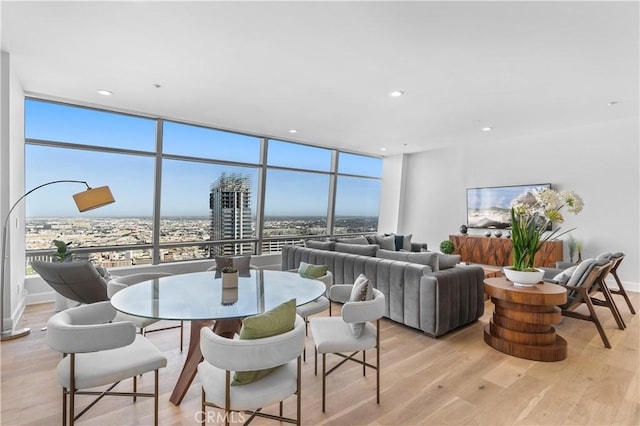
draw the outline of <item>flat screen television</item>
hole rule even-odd
[[[512,200],[528,192],[532,192],[545,188],[551,188],[551,184],[545,183],[543,184],[537,184],[471,188],[467,188],[467,226],[470,228],[484,228],[507,229],[511,227],[510,220],[510,208]]]

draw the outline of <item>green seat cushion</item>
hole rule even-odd
[[[319,278],[327,274],[328,269],[328,265],[317,265],[311,264],[304,262],[300,262],[299,269],[298,267],[298,272],[301,277],[310,278]]]
[[[291,299],[266,312],[245,318],[239,334],[240,339],[250,340],[270,337],[288,332],[293,330],[296,316],[296,299]],[[250,371],[241,371],[235,372],[231,385],[243,385],[251,383],[271,373],[276,367],[270,369]]]

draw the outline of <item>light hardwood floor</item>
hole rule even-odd
[[[307,360],[303,367],[302,417],[304,425],[476,425],[584,425],[640,425],[640,315],[631,315],[621,298],[617,301],[628,329],[618,330],[608,310],[596,307],[614,349],[604,349],[594,324],[566,317],[555,329],[568,341],[568,359],[553,363],[535,362],[512,357],[492,349],[483,342],[483,325],[487,323],[494,307],[487,301],[485,313],[479,322],[436,339],[388,320],[382,321],[381,370],[381,405],[375,404],[375,376],[372,371],[363,379],[360,365],[344,365],[327,379],[327,413],[321,413],[321,378],[313,375],[313,349],[311,335],[307,341]],[[33,331],[26,338],[1,343],[1,425],[55,425],[61,423],[61,392],[56,382],[54,368],[61,356],[47,347],[43,327],[53,312],[53,304],[28,306],[24,321]],[[199,411],[200,391],[196,378],[180,407],[172,405],[168,399],[186,354],[179,352],[178,329],[147,335],[169,358],[168,366],[160,372],[160,425],[196,425],[195,415]],[[78,421],[78,425],[152,425],[152,400],[143,398],[134,404],[130,398],[104,398]],[[139,381],[141,388],[151,391],[152,375],[146,373]],[[285,412],[292,414],[296,404],[293,399],[285,403]],[[640,305],[640,294],[631,295],[636,310]],[[255,419],[254,424],[277,424],[264,419]],[[367,360],[376,359],[372,351]]]

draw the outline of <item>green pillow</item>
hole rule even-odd
[[[292,299],[264,313],[245,318],[239,335],[240,339],[249,340],[269,337],[281,334],[293,330],[296,317],[296,299]],[[271,373],[276,367],[270,369],[250,371],[240,371],[235,373],[231,385],[243,385],[251,383]]]
[[[328,269],[328,265],[317,265],[309,264],[301,261],[298,270],[299,275],[306,278],[318,278],[323,276],[327,274]]]

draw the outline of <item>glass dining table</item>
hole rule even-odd
[[[267,311],[291,299],[295,299],[298,306],[311,302],[324,294],[326,287],[321,281],[301,277],[298,273],[270,270],[251,270],[239,275],[237,288],[223,288],[220,272],[210,271],[172,275],[138,283],[121,290],[111,298],[111,304],[119,311],[130,315],[161,320],[190,321],[190,338],[188,351],[183,368],[169,400],[175,405],[180,404],[196,374],[198,364],[203,360],[200,348],[200,328],[211,325],[216,333],[231,338],[240,328],[242,318]]]

